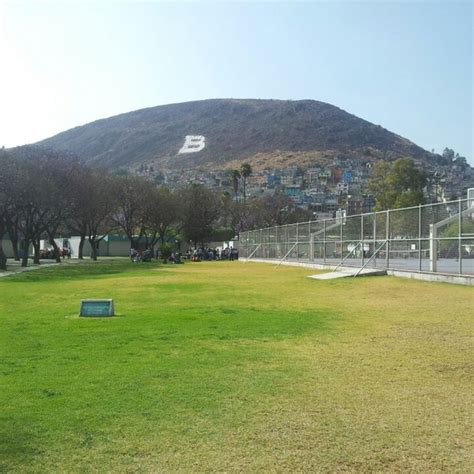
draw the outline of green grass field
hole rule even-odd
[[[48,268],[0,280],[0,471],[42,472],[259,471],[359,471],[474,472],[473,449],[472,384],[474,290],[468,287],[384,277],[318,281],[305,278],[312,270],[235,262],[189,263],[180,266],[132,265],[126,259]],[[77,318],[80,298],[115,298],[117,318]]]

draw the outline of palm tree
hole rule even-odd
[[[232,181],[234,193],[234,199],[237,200],[239,184],[239,182],[241,175],[240,171],[236,169],[234,169],[230,171],[230,173]]]
[[[246,183],[247,179],[252,173],[252,169],[250,164],[248,163],[243,163],[240,168],[240,174],[243,179],[243,190],[244,204],[246,200]]]

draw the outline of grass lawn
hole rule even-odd
[[[0,471],[187,471],[425,471],[474,472],[472,383],[474,291],[471,287],[380,277],[318,281],[305,278],[312,270],[237,262],[187,263],[181,266],[133,265],[127,259],[48,268],[0,279]],[[117,318],[77,318],[80,298],[115,298]]]

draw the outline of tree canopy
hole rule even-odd
[[[424,189],[426,185],[426,177],[422,170],[417,168],[413,160],[406,158],[400,158],[391,164],[384,161],[379,162],[375,164],[371,178],[368,184],[368,190],[375,196],[376,202],[376,210],[383,210],[414,206],[424,203]]]

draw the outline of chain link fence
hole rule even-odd
[[[351,267],[388,269],[402,271],[435,273],[457,275],[474,275],[474,198],[448,202],[376,212],[346,217],[342,215],[333,219],[319,220],[260,229],[241,233],[239,237],[239,253],[241,257],[249,259],[265,259],[277,261],[289,261]]]

